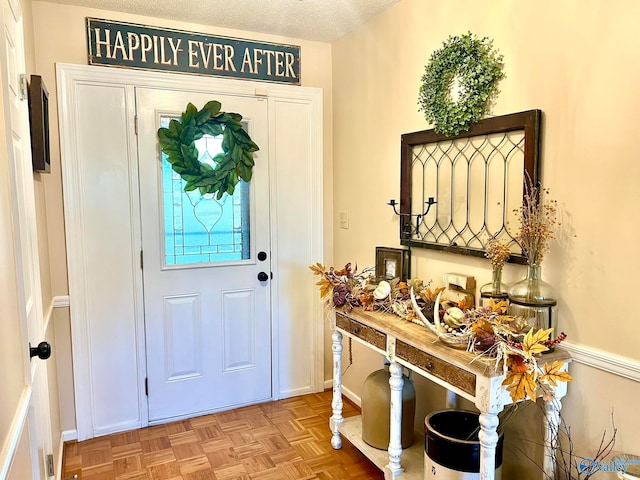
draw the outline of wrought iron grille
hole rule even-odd
[[[512,254],[510,262],[524,263],[520,248],[514,239],[518,226],[516,210],[522,205],[525,175],[529,176],[535,186],[538,182],[539,146],[541,111],[533,110],[525,112],[481,120],[468,131],[453,137],[447,137],[430,130],[402,135],[401,171],[400,236],[402,244],[412,247],[430,248],[468,255],[483,256],[488,239],[495,237],[510,244]],[[430,203],[432,208],[424,209]]]

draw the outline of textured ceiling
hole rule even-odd
[[[343,36],[363,23],[367,20],[398,2],[400,0],[44,0],[49,2],[81,6],[188,22],[264,33],[325,42],[331,42]]]

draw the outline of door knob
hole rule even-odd
[[[267,253],[263,251],[260,251],[257,256],[258,260],[261,261],[265,261],[267,257]]]
[[[262,282],[266,281],[269,279],[269,275],[265,272],[259,272],[257,276],[258,280]]]
[[[50,358],[51,354],[51,346],[48,342],[44,341],[39,343],[37,347],[31,347],[31,344],[29,344],[30,348],[30,356],[31,358],[35,356],[43,360]]]

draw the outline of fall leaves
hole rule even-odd
[[[472,347],[473,351],[482,352],[481,355],[491,354],[496,356],[503,366],[505,375],[502,385],[506,387],[514,403],[527,397],[533,399],[537,397],[537,390],[541,389],[542,396],[548,399],[553,396],[552,387],[557,387],[559,382],[567,382],[573,379],[564,369],[565,362],[555,361],[550,365],[546,362],[541,369],[538,364],[537,357],[541,354],[549,351],[550,347],[565,338],[562,333],[554,342],[550,337],[555,329],[529,329],[526,334],[515,334],[522,328],[518,324],[521,319],[506,314],[507,308],[506,302],[494,302],[492,299],[486,311],[482,309],[475,309],[478,316],[471,325],[474,336]]]
[[[409,307],[409,286],[407,282],[402,281],[398,278],[376,284],[370,282],[373,273],[371,268],[358,272],[357,267],[352,268],[351,263],[347,263],[343,269],[337,270],[333,267],[327,268],[319,262],[308,267],[314,274],[320,277],[316,284],[319,288],[321,297],[328,307],[343,308],[346,312],[355,307],[362,307],[367,311],[373,311],[380,310],[393,313],[407,320],[411,321],[415,316],[415,312]],[[384,296],[376,296],[376,289],[384,283],[390,288]],[[422,281],[412,280],[418,284],[422,286]]]
[[[314,265],[309,266],[309,268],[315,275],[319,275],[320,279],[315,285],[319,286],[320,290],[320,297],[323,298],[327,296],[332,293],[334,285],[325,274],[325,267],[320,263],[318,262]]]
[[[337,270],[332,266],[327,270],[321,263],[317,262],[316,264],[309,267],[312,272],[321,278],[316,284],[320,289],[320,295],[325,301],[328,306],[337,307],[344,307],[347,312],[354,307],[363,306],[358,292],[360,288],[366,281],[368,277],[367,270],[357,273],[357,266],[353,270],[351,263],[347,263],[343,269]]]
[[[541,329],[536,332],[532,329],[526,334],[522,344],[522,349],[527,357],[530,358],[534,355],[548,351],[548,348],[542,342],[548,340],[550,335],[553,331],[553,328],[546,330]]]
[[[507,302],[497,302],[491,299],[489,305],[482,307],[458,306],[464,313],[464,318],[456,321],[456,325],[449,324],[449,332],[470,332],[467,350],[482,356],[495,357],[497,366],[502,366],[505,377],[502,384],[509,393],[514,403],[527,398],[534,399],[540,394],[547,400],[553,397],[553,391],[560,383],[573,380],[565,369],[566,363],[562,361],[553,361],[539,366],[540,355],[548,351],[567,337],[562,333],[552,340],[553,329],[529,330],[525,318],[509,315]],[[322,298],[330,308],[343,308],[346,312],[357,306],[369,311],[380,310],[393,313],[412,322],[420,306],[410,304],[407,300],[411,289],[419,293],[419,297],[427,306],[425,314],[431,313],[432,317],[424,320],[433,323],[433,308],[430,304],[434,303],[443,288],[432,288],[416,278],[403,283],[396,279],[390,281],[391,293],[383,299],[376,298],[373,293],[376,286],[369,283],[369,270],[359,272],[348,263],[343,269],[327,268],[319,262],[308,267],[320,279],[316,282]]]
[[[505,378],[501,385],[506,387],[514,403],[528,397],[532,399],[536,398],[538,388],[542,389],[542,394],[545,400],[552,398],[553,394],[551,387],[557,387],[559,382],[573,381],[571,375],[564,369],[565,362],[555,361],[550,364],[545,362],[541,369],[538,364],[535,356],[550,349],[543,343],[548,341],[553,329],[535,331],[531,329],[525,336],[520,348],[507,345],[508,349],[504,358]]]

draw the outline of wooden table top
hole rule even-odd
[[[495,377],[503,374],[502,368],[496,368],[496,362],[495,358],[475,354],[467,351],[463,348],[457,348],[447,345],[438,339],[436,335],[427,328],[403,319],[391,313],[366,311],[361,307],[352,309],[349,313],[336,310],[336,315],[341,315],[355,320],[367,326],[412,346],[431,355],[444,360],[465,370],[484,377]],[[542,354],[536,357],[537,361],[541,363],[559,360],[570,361],[570,354],[560,346],[556,346],[552,352]]]

